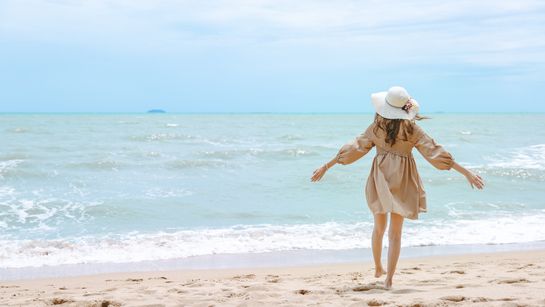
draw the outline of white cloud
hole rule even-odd
[[[245,52],[275,48],[288,52],[298,48],[345,57],[361,56],[361,61],[372,64],[377,58],[388,59],[393,63],[408,61],[412,63],[431,61],[455,62],[476,65],[507,67],[518,65],[545,65],[545,3],[540,1],[357,1],[265,0],[261,1],[239,0],[186,1],[102,0],[61,1],[31,0],[3,0],[0,5],[0,37],[6,39],[83,45],[91,48],[151,52],[175,52],[215,47],[239,48]]]

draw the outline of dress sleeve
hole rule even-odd
[[[351,141],[343,145],[337,153],[336,158],[337,163],[345,165],[350,164],[356,161],[362,157],[371,150],[375,143],[372,140],[372,126],[369,126],[365,131]]]
[[[424,130],[419,129],[419,136],[415,144],[415,146],[425,159],[436,168],[440,170],[450,170],[454,162],[454,158],[449,152],[444,149],[442,145],[435,143],[437,142],[423,131]]]

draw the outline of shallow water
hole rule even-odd
[[[337,166],[330,170],[321,182],[311,184],[310,177],[314,169],[336,154],[339,147],[363,131],[372,120],[371,114],[342,115],[288,114],[165,114],[157,115],[123,114],[2,114],[0,121],[0,268],[64,264],[144,261],[226,253],[249,253],[306,249],[321,250],[367,248],[370,244],[372,217],[365,202],[364,187],[374,150],[354,164]],[[434,170],[415,150],[415,157],[426,188],[429,212],[405,224],[403,245],[408,246],[469,244],[496,244],[545,240],[545,230],[541,226],[545,213],[545,115],[511,114],[494,115],[436,114],[420,125],[455,156],[456,160],[480,173],[487,185],[484,191],[472,190],[463,177],[455,172]]]

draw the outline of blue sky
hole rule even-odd
[[[403,85],[421,103],[421,112],[545,112],[545,1],[340,1],[280,0],[183,1],[165,0],[0,0],[0,112],[141,112],[155,107],[174,112],[372,112],[369,95],[393,85]]]

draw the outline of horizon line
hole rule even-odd
[[[243,115],[258,114],[282,114],[321,115],[348,115],[352,114],[357,115],[368,115],[375,114],[375,112],[352,112],[348,111],[344,112],[323,112],[301,111],[292,112],[288,111],[284,112],[280,111],[244,111],[230,112],[226,111],[210,112],[203,111],[197,112],[186,112],[182,111],[178,112],[172,112],[156,113],[145,111],[146,112],[123,111],[116,112],[112,111],[49,111],[45,112],[39,111],[26,111],[4,112],[0,111],[0,115],[68,115],[72,114],[77,115],[91,114],[100,115],[117,115],[121,114],[134,115],[152,115],[156,116],[167,115],[218,115],[239,114]],[[459,112],[435,111],[422,113],[422,115],[429,114],[439,114],[443,115],[454,114],[495,114],[499,115],[504,114],[544,114],[545,111],[506,111],[484,112],[477,111],[471,112]]]

